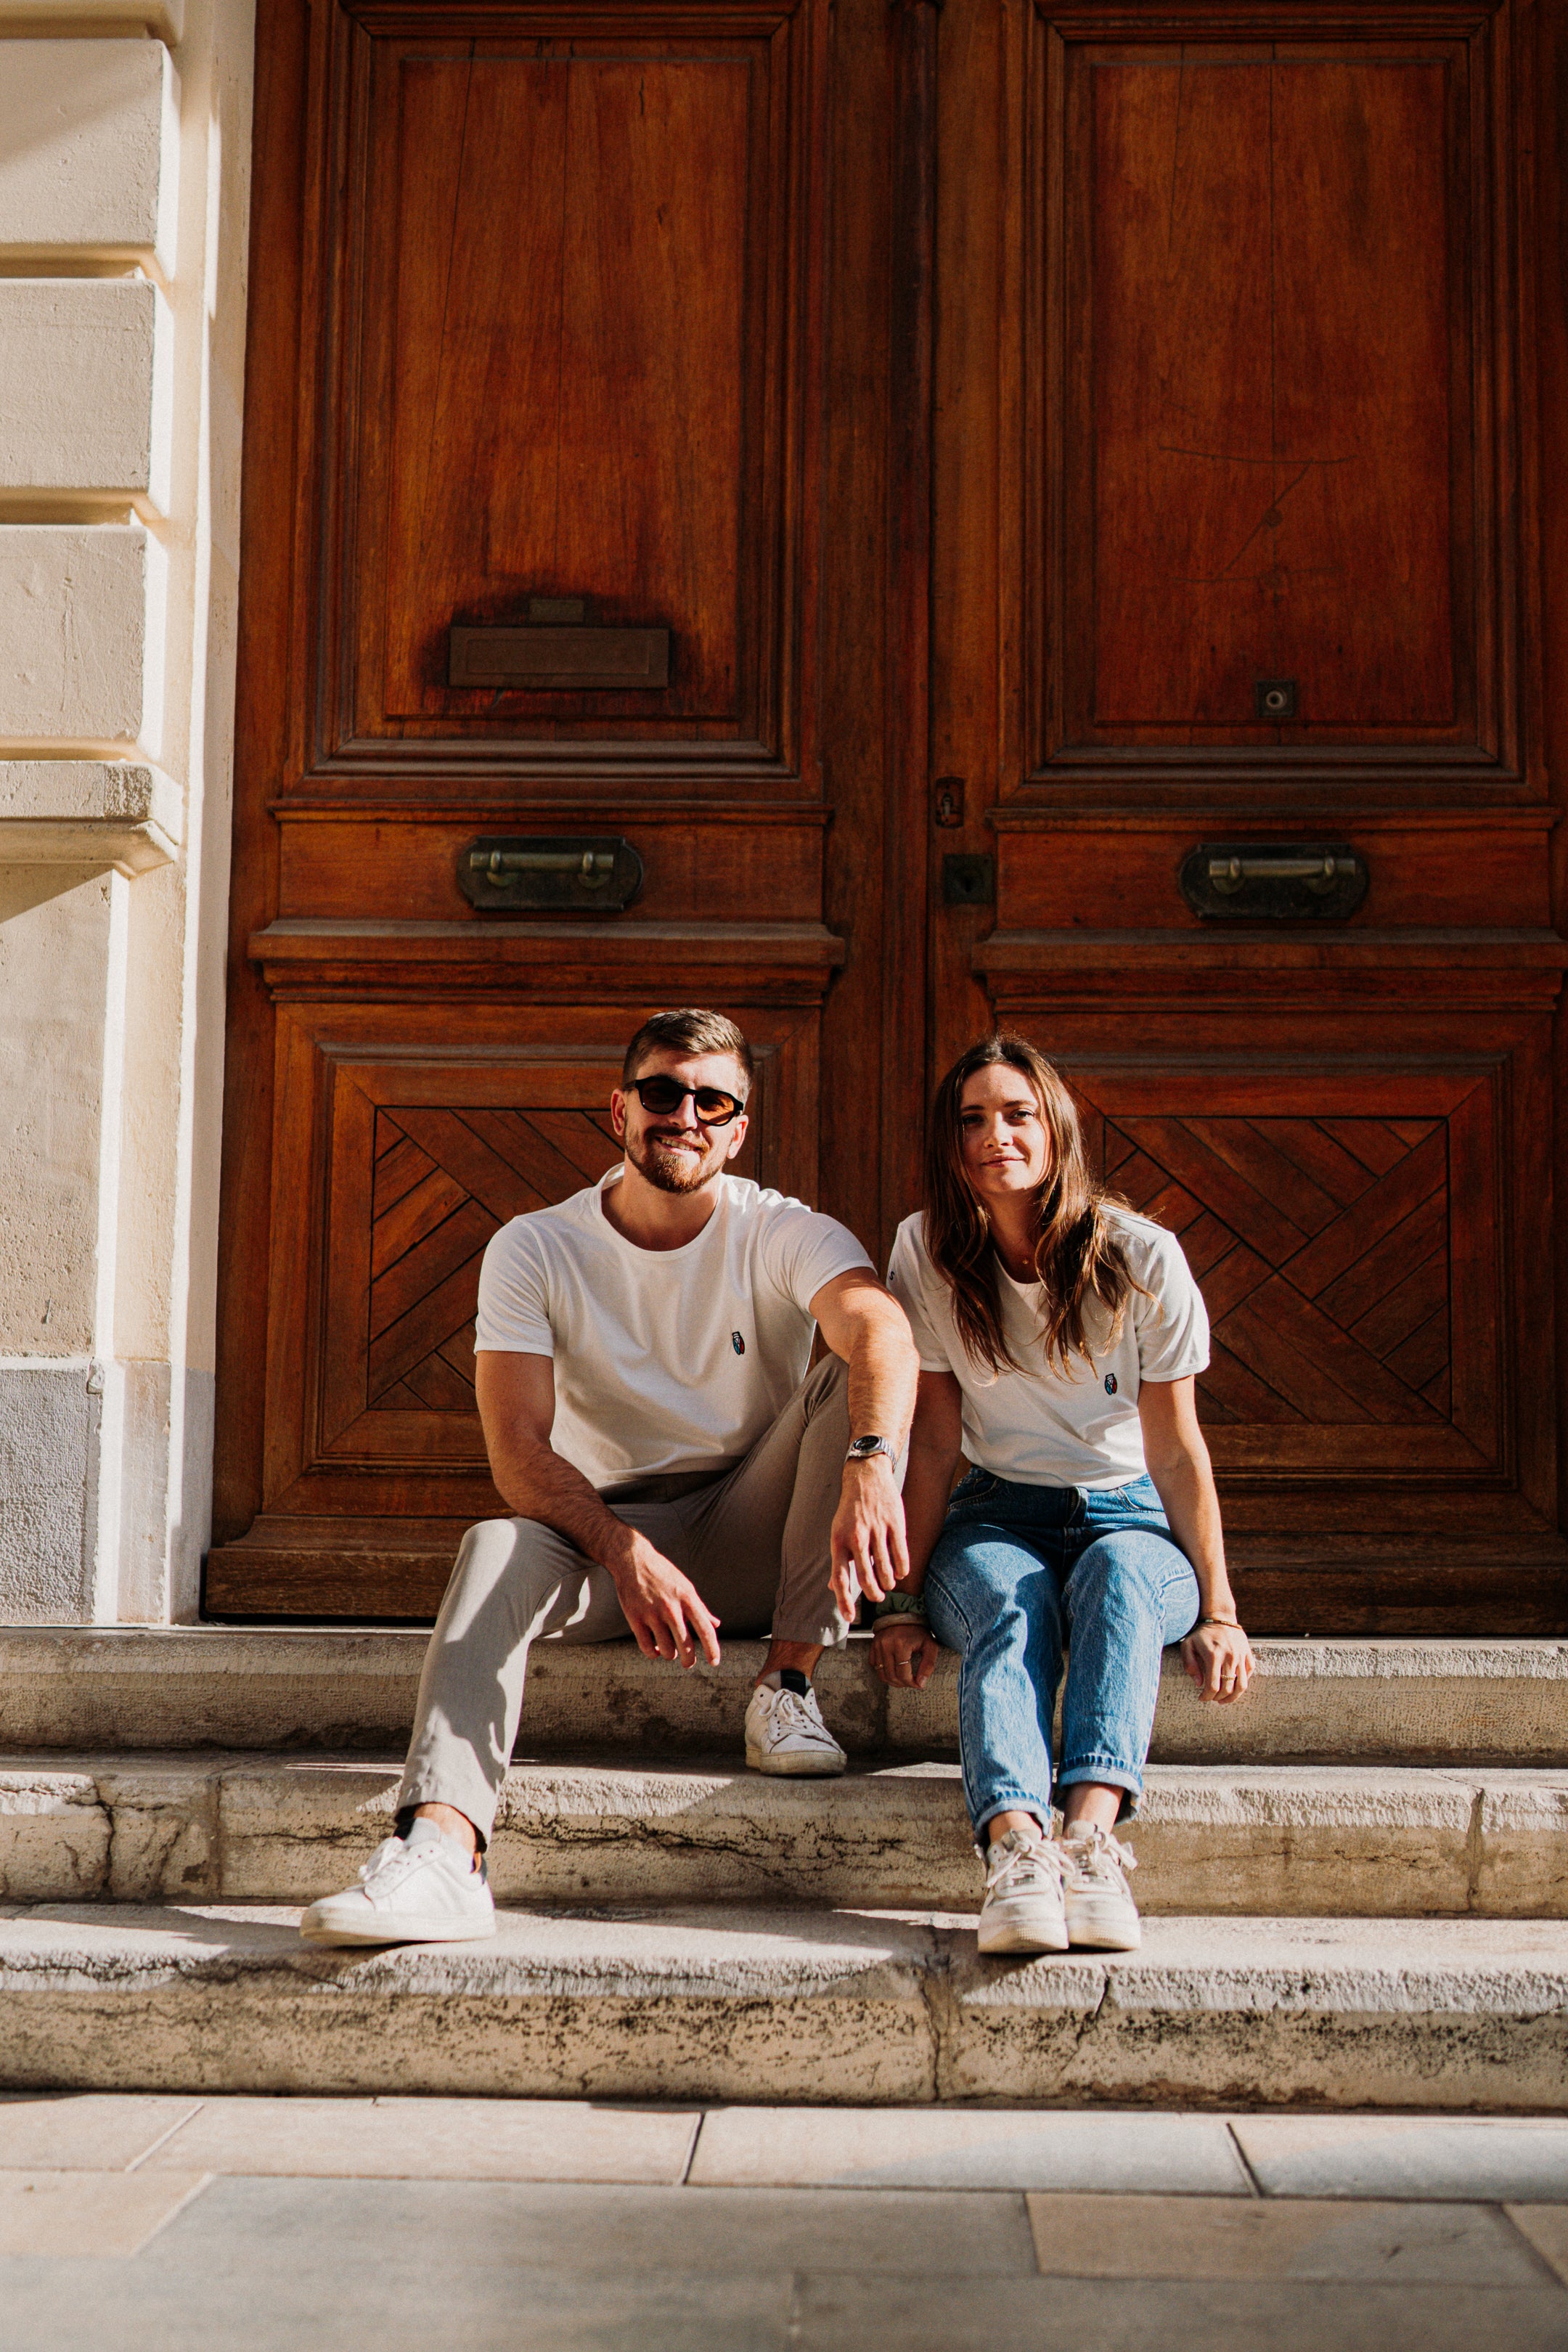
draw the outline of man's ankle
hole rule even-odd
[[[409,1818],[409,1825],[417,1819],[429,1821],[465,1850],[472,1860],[479,1851],[479,1836],[475,1825],[458,1809],[440,1801],[433,1801],[416,1805]]]

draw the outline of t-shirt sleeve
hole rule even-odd
[[[486,1248],[480,1272],[475,1344],[477,1349],[530,1353],[553,1359],[556,1348],[549,1311],[549,1285],[542,1255],[528,1230],[526,1219],[519,1218],[498,1230]]]
[[[811,1300],[825,1285],[847,1271],[871,1268],[871,1259],[855,1236],[838,1222],[792,1200],[771,1213],[762,1234],[760,1255],[767,1274],[779,1289],[809,1316]]]
[[[925,1296],[925,1281],[930,1278],[928,1264],[908,1224],[899,1227],[889,1265],[888,1285],[909,1319],[922,1371],[945,1372],[953,1369]]]
[[[1173,1382],[1204,1370],[1210,1360],[1209,1320],[1204,1300],[1177,1238],[1163,1231],[1150,1237],[1142,1266],[1134,1268],[1153,1297],[1134,1294],[1133,1318],[1138,1339],[1141,1380]]]

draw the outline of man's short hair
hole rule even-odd
[[[656,1013],[639,1027],[627,1045],[623,1066],[623,1087],[637,1076],[643,1061],[655,1050],[664,1049],[689,1057],[718,1054],[729,1055],[738,1064],[744,1081],[742,1094],[748,1096],[755,1071],[750,1045],[742,1031],[730,1018],[711,1010],[689,1007]]]

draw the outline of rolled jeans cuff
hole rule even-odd
[[[1118,1815],[1118,1823],[1137,1818],[1143,1790],[1142,1776],[1124,1763],[1107,1758],[1092,1757],[1066,1763],[1057,1776],[1057,1787],[1059,1791],[1068,1786],[1086,1782],[1120,1788],[1124,1793]]]
[[[1034,1815],[1045,1824],[1048,1835],[1053,1809],[1051,1797],[1017,1790],[1004,1791],[986,1800],[979,1815],[972,1824],[976,1852],[984,1858],[986,1842],[984,1833],[990,1821],[1001,1812],[1011,1811],[1026,1811]]]

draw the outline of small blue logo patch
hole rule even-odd
[[[1107,1394],[1113,1396],[1118,1392],[1118,1381],[1114,1373],[1107,1373],[1104,1378],[1104,1388]]]
[[[732,1330],[731,1335],[731,1343],[734,1352],[739,1356],[743,1356],[745,1352],[745,1345],[743,1338],[739,1330]]]

